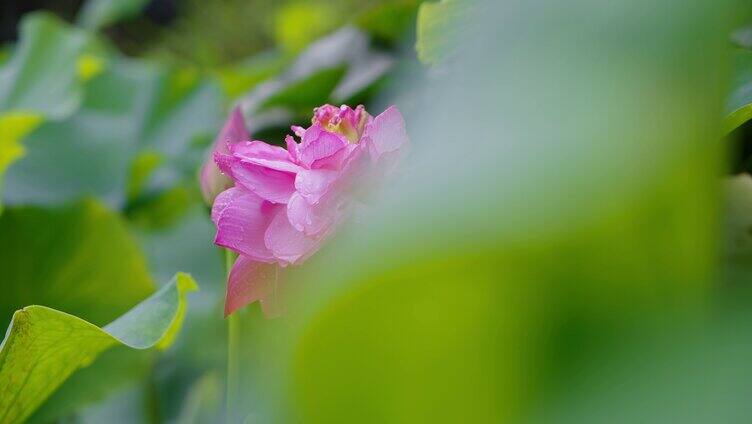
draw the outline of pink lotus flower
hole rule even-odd
[[[225,312],[225,316],[258,299],[266,313],[273,313],[269,304],[273,283],[278,277],[280,267],[300,264],[315,253],[345,219],[354,203],[353,192],[378,179],[392,168],[402,148],[408,143],[403,117],[394,106],[373,119],[361,105],[356,108],[325,105],[315,109],[310,128],[292,127],[293,132],[302,140],[299,144],[291,135],[286,138],[286,149],[259,141],[238,141],[223,135],[232,126],[233,116],[219,137],[227,142],[222,146],[215,146],[214,160],[219,170],[235,184],[217,196],[212,209],[212,219],[217,227],[216,244],[235,251],[240,255],[229,275]]]

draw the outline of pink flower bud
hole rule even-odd
[[[214,155],[217,153],[229,153],[229,145],[251,139],[246,129],[240,108],[236,107],[232,111],[227,121],[215,140],[211,150],[200,172],[200,180],[201,188],[204,199],[209,205],[213,204],[214,200],[219,193],[228,188],[232,187],[233,183],[229,177],[221,173],[214,161]]]

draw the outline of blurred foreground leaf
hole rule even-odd
[[[412,155],[403,167],[405,174],[379,202],[361,213],[335,243],[322,249],[299,270],[301,292],[291,309],[292,330],[286,333],[289,350],[269,348],[268,358],[280,358],[277,373],[284,397],[269,422],[520,422],[555,403],[583,395],[581,406],[607,412],[601,418],[573,422],[714,422],[707,417],[745,415],[747,404],[735,402],[733,412],[706,401],[700,415],[690,402],[670,395],[675,369],[686,387],[701,387],[707,374],[702,366],[679,367],[660,374],[663,364],[650,348],[651,337],[662,336],[671,352],[681,351],[681,336],[700,332],[717,269],[718,187],[722,147],[719,143],[723,75],[708,72],[708,63],[725,65],[729,2],[623,0],[606,2],[488,1],[467,27],[456,57],[426,83],[426,94],[405,121],[412,138]],[[608,356],[630,340],[630,361],[607,361]],[[719,392],[735,388],[738,382],[717,378]],[[248,392],[250,412],[259,395]],[[659,408],[641,408],[644,398]],[[273,347],[274,336],[257,345]],[[723,364],[711,363],[715,376]],[[632,372],[636,364],[648,372]]]
[[[0,422],[10,423],[24,420],[67,378],[79,368],[88,365],[102,352],[110,347],[120,344],[136,349],[145,349],[155,346],[163,348],[171,343],[180,327],[186,310],[185,293],[197,289],[196,283],[189,275],[180,273],[173,278],[172,282],[102,329],[76,316],[43,306],[28,306],[16,312],[0,349],[0,380],[4,381],[0,394]]]

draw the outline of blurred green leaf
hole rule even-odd
[[[680,1],[548,2],[484,2],[454,60],[432,76],[407,121],[413,152],[399,181],[330,245],[320,250],[297,272],[298,302],[290,306],[292,329],[286,334],[288,350],[277,350],[272,336],[257,344],[269,348],[268,357],[280,359],[278,377],[291,375],[280,390],[286,396],[268,422],[522,422],[544,402],[568,394],[585,394],[581,405],[606,412],[600,419],[573,422],[687,422],[660,417],[687,417],[693,403],[672,402],[667,411],[643,411],[641,402],[620,402],[621,388],[640,378],[638,400],[667,399],[672,378],[687,372],[701,386],[705,372],[701,365],[668,370],[655,390],[649,383],[658,360],[647,347],[647,335],[670,326],[699,330],[717,269],[718,181],[723,146],[716,142],[723,84],[707,64],[722,64],[727,52],[726,23],[729,2]],[[637,339],[629,366],[617,359],[600,368],[607,354],[619,349],[630,335]],[[583,372],[597,368],[589,390],[574,393]],[[726,417],[750,410],[744,403],[735,403],[736,411],[719,410],[717,416]],[[719,390],[740,387],[716,378]],[[623,419],[630,410],[647,419]],[[633,364],[649,371],[631,373]],[[613,397],[597,396],[613,388]],[[620,412],[609,416],[612,404]],[[499,19],[509,9],[513,15]]]
[[[2,187],[3,177],[8,166],[24,155],[24,148],[20,143],[23,138],[37,127],[42,119],[38,114],[18,112],[10,112],[8,113],[0,113],[0,188]],[[2,209],[2,203],[0,200],[0,212]]]
[[[153,21],[154,14],[138,16],[118,23],[115,39],[130,56],[147,57],[175,64],[187,64],[207,70],[228,66],[271,49],[281,48],[280,44],[275,42],[281,37],[298,46],[309,40],[341,27],[356,16],[384,0],[223,0],[219,1],[181,0],[177,5],[175,18],[166,25]],[[302,17],[301,12],[311,14]],[[162,11],[158,6],[154,11]]]
[[[217,69],[216,74],[227,98],[235,98],[250,90],[258,84],[273,77],[279,72],[288,61],[284,56],[276,54],[262,54],[246,61],[230,66]]]
[[[143,191],[149,177],[163,162],[163,157],[157,152],[147,150],[138,154],[133,160],[130,166],[130,170],[126,190],[127,199],[130,201],[134,200]]]
[[[221,122],[222,113],[220,89],[216,83],[193,69],[185,68],[181,69],[157,69],[152,71],[150,77],[152,87],[146,92],[149,101],[147,110],[140,111],[143,121],[140,126],[138,139],[142,148],[151,148],[163,154],[174,165],[182,165],[182,171],[193,175],[200,160],[189,163],[180,161],[190,155],[190,148],[196,136],[209,133],[213,136]]]
[[[731,83],[731,93],[727,99],[724,123],[724,133],[728,134],[752,118],[752,51],[744,49],[737,49],[734,53],[734,59],[732,65],[733,77]]]
[[[10,45],[4,45],[0,46],[0,66],[3,66],[10,56],[10,55],[12,51]]]
[[[70,421],[80,424],[96,424],[113,421],[113,416],[121,423],[149,423],[159,422],[159,418],[151,409],[151,392],[145,384],[131,384],[118,391],[109,394],[103,399],[78,411],[72,416],[59,420],[64,423]]]
[[[418,10],[417,21],[417,33],[416,48],[419,60],[428,64],[436,64],[452,54],[458,41],[459,32],[458,25],[473,5],[474,0],[441,0],[436,2],[422,2]]]
[[[188,272],[199,281],[206,282],[201,292],[201,296],[205,296],[209,293],[218,294],[211,302],[220,300],[220,291],[223,295],[225,273],[219,252],[213,244],[215,229],[209,218],[206,208],[202,203],[197,202],[192,204],[186,213],[175,225],[160,229],[156,231],[141,226],[133,225],[130,232],[135,235],[147,258],[149,267],[155,277],[160,281],[169,278],[176,268]]]
[[[359,27],[365,30],[375,37],[393,44],[396,44],[403,39],[407,30],[415,25],[417,10],[421,0],[385,0],[377,4],[362,14],[357,19],[357,23]]]
[[[343,76],[345,72],[345,68],[340,67],[336,68],[321,70],[304,79],[292,83],[268,99],[262,106],[268,108],[283,106],[291,108],[297,112],[303,114],[310,114],[313,108],[320,105],[325,102],[330,98],[332,92]]]
[[[288,128],[291,122],[304,122],[310,119],[312,108],[328,102],[339,103],[365,93],[386,75],[393,65],[393,58],[388,54],[371,48],[368,36],[363,32],[351,27],[345,27],[310,44],[280,75],[257,86],[239,101],[248,117],[251,134],[260,134],[262,130]]]
[[[519,378],[527,368],[518,343],[494,344],[493,339],[502,333],[511,338],[522,331],[501,317],[524,313],[524,308],[531,308],[530,315],[535,313],[534,303],[512,290],[505,290],[493,271],[499,258],[486,255],[482,258],[458,261],[443,257],[430,265],[416,266],[402,274],[397,273],[365,282],[331,305],[308,325],[296,352],[294,367],[296,394],[302,401],[300,407],[300,421],[325,422],[335,418],[343,421],[376,422],[478,422],[503,422],[515,413],[512,401],[496,414],[491,393],[508,397],[511,390],[498,380],[501,372],[507,380]],[[498,302],[504,296],[517,301],[517,307],[511,307],[511,301],[501,306]],[[455,361],[466,362],[462,367],[449,367]],[[409,399],[409,405],[400,406],[398,399]],[[494,362],[495,369],[486,368]],[[336,383],[330,383],[336,374]]]
[[[80,79],[85,82],[90,80],[101,73],[106,65],[104,60],[102,57],[92,54],[84,54],[77,60],[77,73]]]
[[[660,423],[744,423],[752,421],[752,412],[747,406],[747,389],[752,370],[748,358],[752,354],[751,321],[749,311],[749,292],[745,297],[745,311],[729,309],[722,311],[714,310],[703,323],[690,322],[678,323],[664,331],[625,335],[606,349],[587,352],[586,346],[581,349],[585,354],[578,362],[577,371],[555,385],[555,391],[542,400],[540,407],[524,422],[530,424],[558,423],[562,424],[607,423],[613,424]]]
[[[221,253],[213,243],[215,228],[209,218],[204,202],[196,199],[182,217],[170,225],[158,228],[146,227],[132,222],[132,231],[146,255],[151,273],[162,282],[178,269],[189,272],[202,284],[202,290],[193,297],[187,316],[184,329],[178,342],[171,349],[160,356],[156,365],[160,371],[157,375],[158,400],[163,417],[176,417],[192,407],[185,404],[191,386],[202,373],[223,369],[226,356],[226,331],[220,308],[224,297],[225,277]]]
[[[3,270],[3,278],[0,282],[0,326],[5,327],[13,311],[30,304],[40,304],[82,317],[97,325],[102,325],[123,313],[132,305],[150,294],[155,286],[147,271],[146,262],[120,217],[96,201],[87,200],[62,209],[46,209],[34,207],[8,208],[0,218],[0,266]]]
[[[132,204],[126,209],[125,213],[129,220],[135,224],[145,228],[154,229],[164,228],[175,222],[186,213],[188,209],[193,202],[201,200],[199,193],[192,192],[189,188],[179,185],[149,196],[142,197],[138,202]]]
[[[274,12],[290,1],[246,0],[228,0],[216,1],[194,0],[182,0],[177,6],[177,19],[172,20],[168,25],[156,25],[149,19],[135,19],[122,23],[117,27],[125,29],[120,35],[121,44],[131,56],[147,57],[172,64],[195,66],[205,70],[209,70],[233,64],[264,50],[274,47],[271,43],[274,38]]]
[[[723,247],[725,270],[725,277],[730,284],[737,285],[749,285],[752,281],[752,177],[748,174],[741,174],[727,179],[724,184],[725,193],[725,212]]]
[[[750,50],[752,50],[752,25],[749,25],[739,28],[732,32],[731,37],[732,42],[733,42],[740,47]]]
[[[70,27],[52,15],[44,12],[37,12],[25,16],[20,26],[20,40],[10,57],[0,70],[0,110],[14,110],[37,113],[53,119],[61,119],[73,113],[81,101],[83,93],[82,80],[79,74],[78,61],[87,43],[87,36],[85,32]]]
[[[222,395],[221,381],[219,377],[216,373],[206,373],[194,382],[190,388],[187,397],[179,414],[177,421],[180,424],[186,424],[210,422],[220,415],[221,411],[220,407]]]
[[[195,281],[188,274],[177,274],[169,284],[102,329],[78,317],[43,306],[29,306],[15,312],[0,351],[0,379],[5,382],[0,394],[0,422],[17,422],[25,419],[67,378],[79,368],[90,364],[101,352],[115,345],[123,345],[136,349],[145,349],[155,346],[164,348],[173,340],[182,322],[186,310],[185,293],[197,289]]]
[[[126,346],[116,346],[105,351],[96,358],[92,364],[76,371],[32,414],[28,421],[30,423],[48,423],[71,414],[83,407],[102,400],[112,393],[128,385],[143,381],[148,375],[149,371],[153,365],[154,356],[147,352],[132,349]]]
[[[137,15],[148,3],[148,0],[87,0],[81,9],[77,18],[78,24],[85,28],[92,30],[97,30],[117,22],[117,21]]]
[[[275,17],[275,34],[276,44],[288,53],[295,53],[300,51],[316,39],[335,29],[340,20],[336,18],[337,9],[329,4],[322,2],[302,2],[298,1],[287,4],[280,8]]]
[[[0,70],[0,185],[6,169],[10,164],[22,157],[24,150],[20,143],[26,136],[36,129],[45,118],[60,119],[70,115],[79,105],[82,94],[82,85],[85,80],[96,72],[91,61],[80,62],[83,50],[87,42],[87,37],[84,32],[71,28],[50,14],[40,12],[26,15],[21,24],[19,44],[3,58]]]
[[[27,156],[9,169],[6,179],[5,201],[12,204],[55,204],[86,195],[95,195],[115,207],[123,207],[129,199],[169,189],[186,180],[194,180],[197,167],[204,157],[204,149],[193,144],[197,136],[216,132],[220,120],[221,108],[221,94],[217,85],[203,78],[194,71],[163,69],[128,59],[115,57],[109,59],[103,71],[89,82],[81,109],[65,121],[45,123],[29,138]],[[152,160],[145,164],[137,162],[153,156],[161,157],[160,166]]]

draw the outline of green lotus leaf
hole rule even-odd
[[[185,293],[197,289],[195,281],[187,274],[178,273],[169,284],[105,327],[101,328],[83,319],[61,311],[38,305],[29,306],[15,312],[10,326],[0,349],[0,380],[4,382],[0,394],[0,423],[20,422],[30,415],[50,394],[76,370],[89,364],[100,354],[109,348],[118,345],[124,345],[134,349],[165,348],[172,342],[183,321],[186,309]]]
[[[0,267],[3,271],[0,287],[0,328],[6,328],[14,316],[0,355],[0,422],[21,420],[42,404],[54,390],[53,405],[44,408],[40,421],[48,421],[107,394],[144,374],[152,362],[152,355],[125,347],[114,350],[95,362],[57,390],[72,372],[94,359],[102,351],[114,343],[109,336],[103,336],[99,327],[115,320],[105,331],[125,342],[125,346],[143,347],[159,339],[166,345],[175,335],[167,329],[166,319],[177,315],[179,321],[184,307],[177,303],[177,295],[161,294],[131,311],[130,315],[142,312],[140,318],[148,322],[136,323],[134,317],[118,319],[136,304],[153,293],[155,287],[145,259],[121,217],[96,201],[85,200],[64,208],[10,207],[0,217]],[[152,333],[144,333],[145,339],[128,338],[123,325],[135,327],[151,327]],[[43,386],[34,388],[37,369],[42,369],[47,375]],[[122,373],[123,364],[136,364],[127,376]],[[168,281],[176,268],[172,268],[170,273],[160,273],[160,281]],[[182,276],[175,284],[189,285]],[[6,412],[6,408],[16,408],[15,404],[21,404],[15,412]],[[160,311],[166,316],[161,318],[149,311]],[[25,386],[19,386],[19,379],[28,380]],[[68,339],[79,346],[67,347]],[[91,384],[93,373],[98,384]],[[69,334],[67,339],[55,331]],[[39,339],[28,339],[38,333]]]

